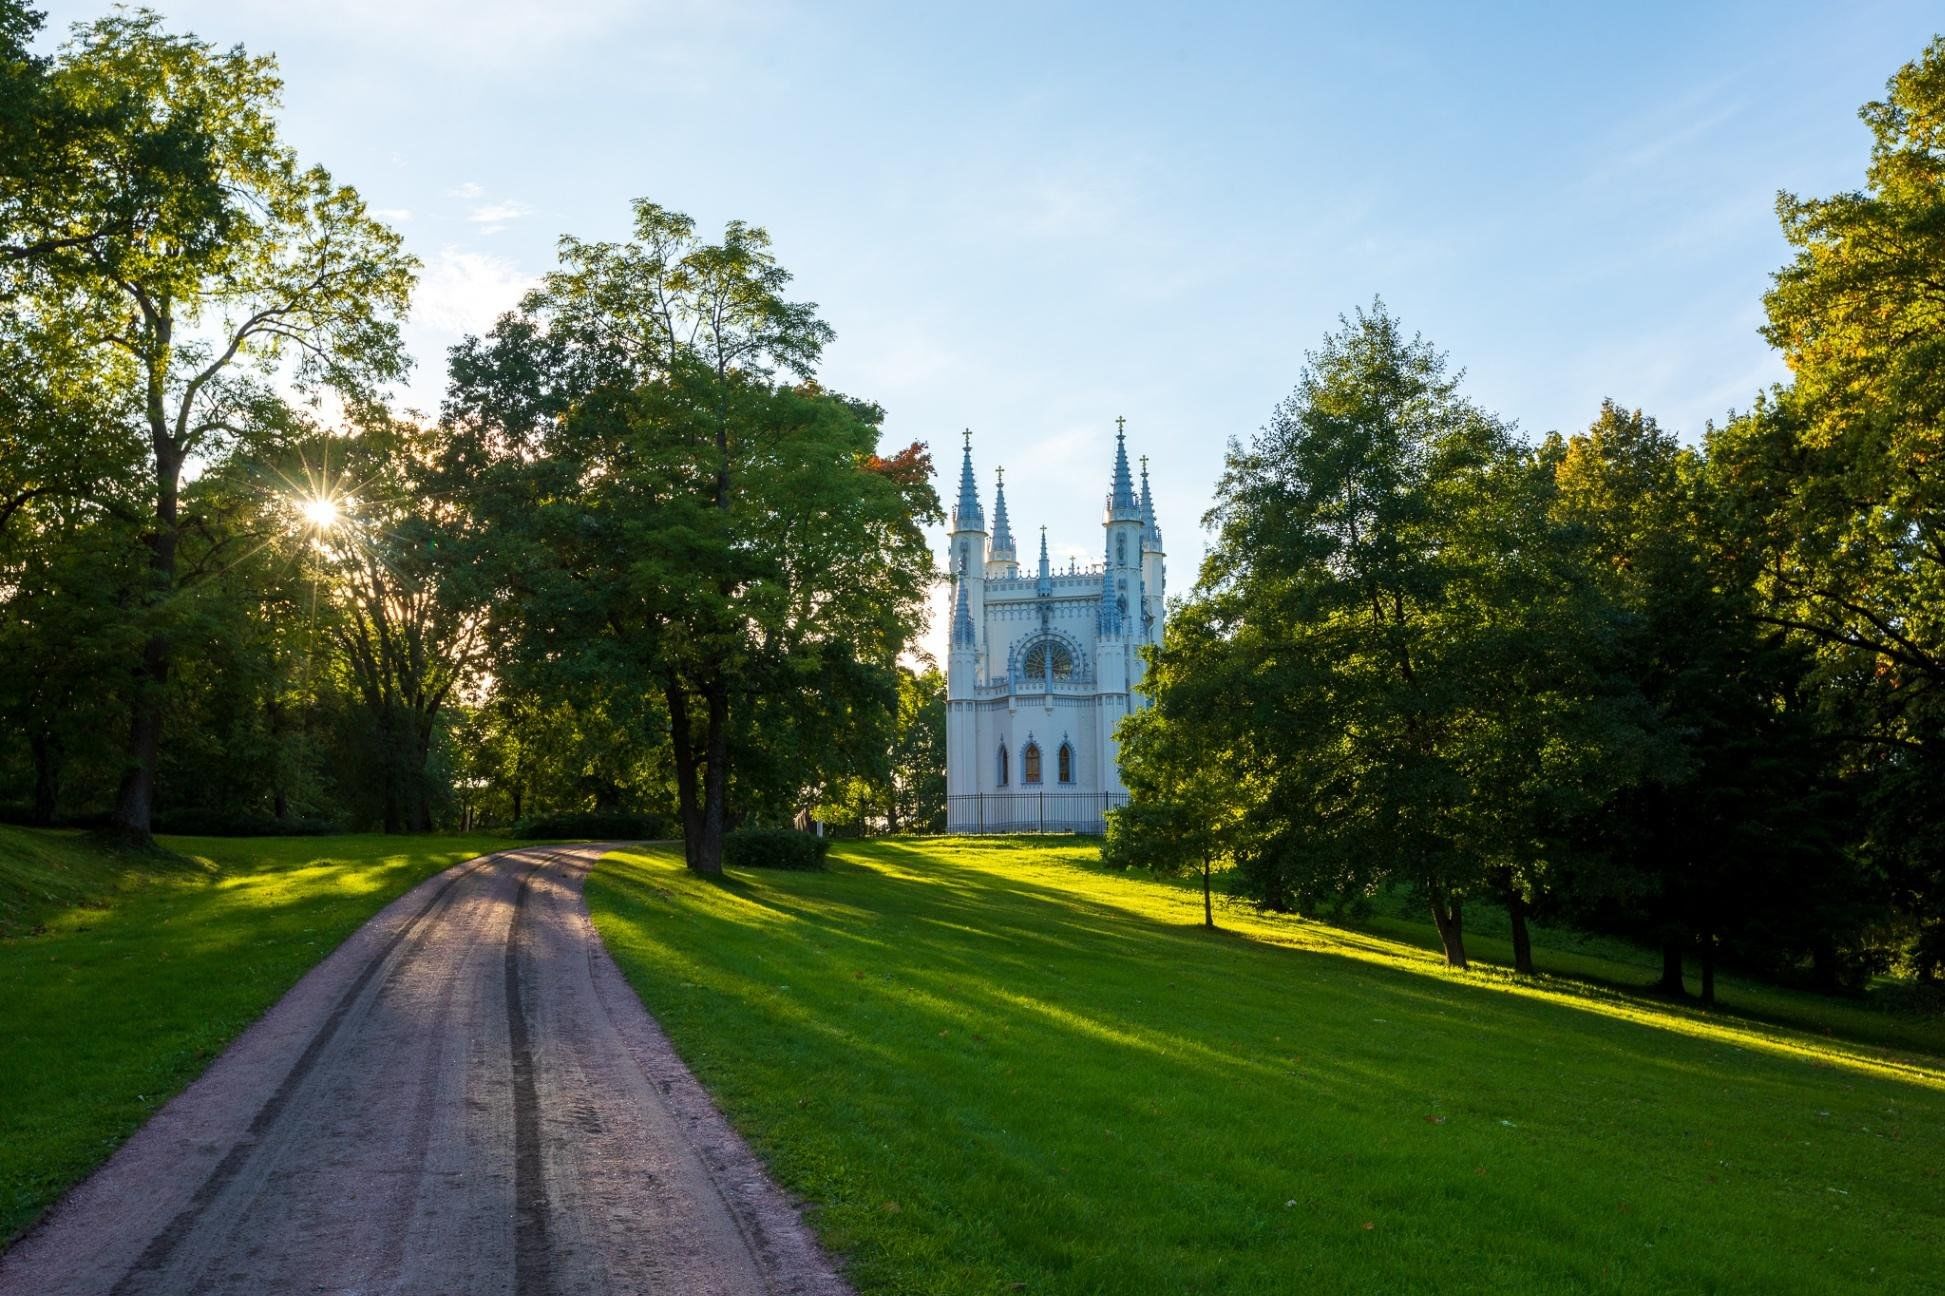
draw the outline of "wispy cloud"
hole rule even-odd
[[[402,208],[376,208],[371,211],[371,215],[389,224],[401,224],[409,222],[413,219],[413,213],[410,209]]]
[[[473,209],[467,218],[472,223],[482,227],[482,232],[488,234],[496,233],[505,228],[506,224],[530,214],[532,210],[524,204],[514,201],[502,201],[483,205]]]
[[[523,293],[538,281],[506,258],[447,246],[430,260],[423,275],[413,307],[412,321],[453,335],[482,332],[502,313],[514,307]]]
[[[468,200],[480,198],[485,192],[483,187],[476,182],[468,181],[448,191],[449,196]]]
[[[1715,164],[1708,142],[1748,110],[1751,102],[1731,77],[1701,85],[1677,99],[1615,122],[1603,139],[1596,141],[1592,164],[1583,182],[1591,188],[1636,183],[1644,173],[1665,175],[1682,169],[1684,164]]]

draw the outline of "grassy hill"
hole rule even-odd
[[[376,911],[423,879],[451,864],[508,844],[484,837],[346,837],[263,839],[164,838],[162,851],[137,853],[103,850],[81,835],[0,827],[0,1136],[0,1239],[9,1239],[108,1154],[315,964]]]
[[[1776,990],[1753,991],[1765,1021],[1704,1013],[1574,981],[1446,972],[1408,929],[1351,932],[1231,910],[1218,933],[1200,930],[1199,898],[1176,886],[1089,869],[1091,846],[948,839],[842,845],[829,873],[746,876],[715,885],[686,873],[673,850],[611,856],[589,882],[596,927],[685,1057],[790,1188],[810,1200],[819,1234],[845,1255],[861,1292],[1915,1292],[1945,1289],[1938,1265],[1945,1208],[1945,1029]],[[1844,1039],[1850,1025],[1884,1045]]]

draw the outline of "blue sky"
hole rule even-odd
[[[951,485],[960,427],[970,426],[989,509],[992,467],[1004,462],[1021,542],[1047,521],[1057,554],[1096,557],[1115,415],[1127,415],[1131,449],[1151,456],[1174,593],[1192,582],[1224,442],[1257,429],[1336,317],[1376,295],[1453,357],[1474,397],[1532,434],[1585,425],[1605,395],[1642,407],[1690,438],[1783,371],[1758,335],[1761,292],[1785,254],[1772,211],[1777,189],[1822,193],[1859,184],[1868,143],[1854,112],[1945,23],[1935,4],[1344,5],[796,5],[744,0],[342,0],[312,4],[166,0],[158,6],[180,29],[278,54],[286,80],[286,137],[390,214],[427,267],[409,336],[421,362],[409,399],[436,406],[446,345],[488,324],[550,260],[555,236],[620,237],[636,195],[691,213],[709,230],[734,217],[767,226],[799,289],[838,330],[823,379],[887,407],[889,441],[930,441]],[[55,32],[104,6],[42,0]]]

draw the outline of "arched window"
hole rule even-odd
[[[1074,772],[1073,751],[1069,743],[1063,742],[1058,751],[1057,758],[1058,781],[1063,784],[1071,784],[1075,781]]]
[[[1116,535],[1116,560],[1118,566],[1127,566],[1127,538],[1125,534]]]
[[[1022,658],[1022,675],[1028,683],[1062,682],[1072,679],[1074,672],[1074,661],[1072,652],[1065,645],[1054,639],[1041,639],[1028,647]]]
[[[1003,742],[998,749],[998,776],[997,785],[1002,787],[1008,785],[1009,773],[1008,750]]]
[[[1023,751],[1023,783],[1028,784],[1037,784],[1041,783],[1041,754],[1037,744],[1030,742]]]

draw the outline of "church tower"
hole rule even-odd
[[[1017,560],[1004,489],[1004,467],[996,469],[996,498],[993,533],[986,563],[986,575],[988,579],[1008,579],[1018,576]]]
[[[1113,771],[1112,792],[1125,791],[1119,777],[1118,746],[1113,731],[1133,705],[1132,687],[1140,669],[1138,654],[1144,606],[1142,572],[1143,503],[1135,494],[1125,444],[1125,419],[1117,418],[1116,449],[1103,519],[1105,549],[1097,637],[1099,687],[1104,697],[1096,715],[1098,750],[1104,754],[1104,767]]]
[[[985,590],[988,561],[985,520],[978,496],[970,452],[970,433],[966,430],[958,497],[951,516],[950,549],[954,592],[947,676],[948,710],[948,741],[947,745],[948,797],[977,792],[976,724],[973,713],[981,668],[985,618]]]
[[[947,677],[947,778],[949,830],[965,832],[1104,831],[1107,813],[1126,802],[1113,731],[1141,699],[1132,691],[1142,673],[1141,646],[1159,639],[1164,608],[1161,542],[1144,461],[1139,492],[1129,465],[1124,420],[1118,420],[1103,526],[1101,565],[1052,564],[1044,525],[1035,564],[1022,566],[1009,515],[1003,470],[997,470],[992,532],[987,531],[967,439],[949,533],[950,619]]]

